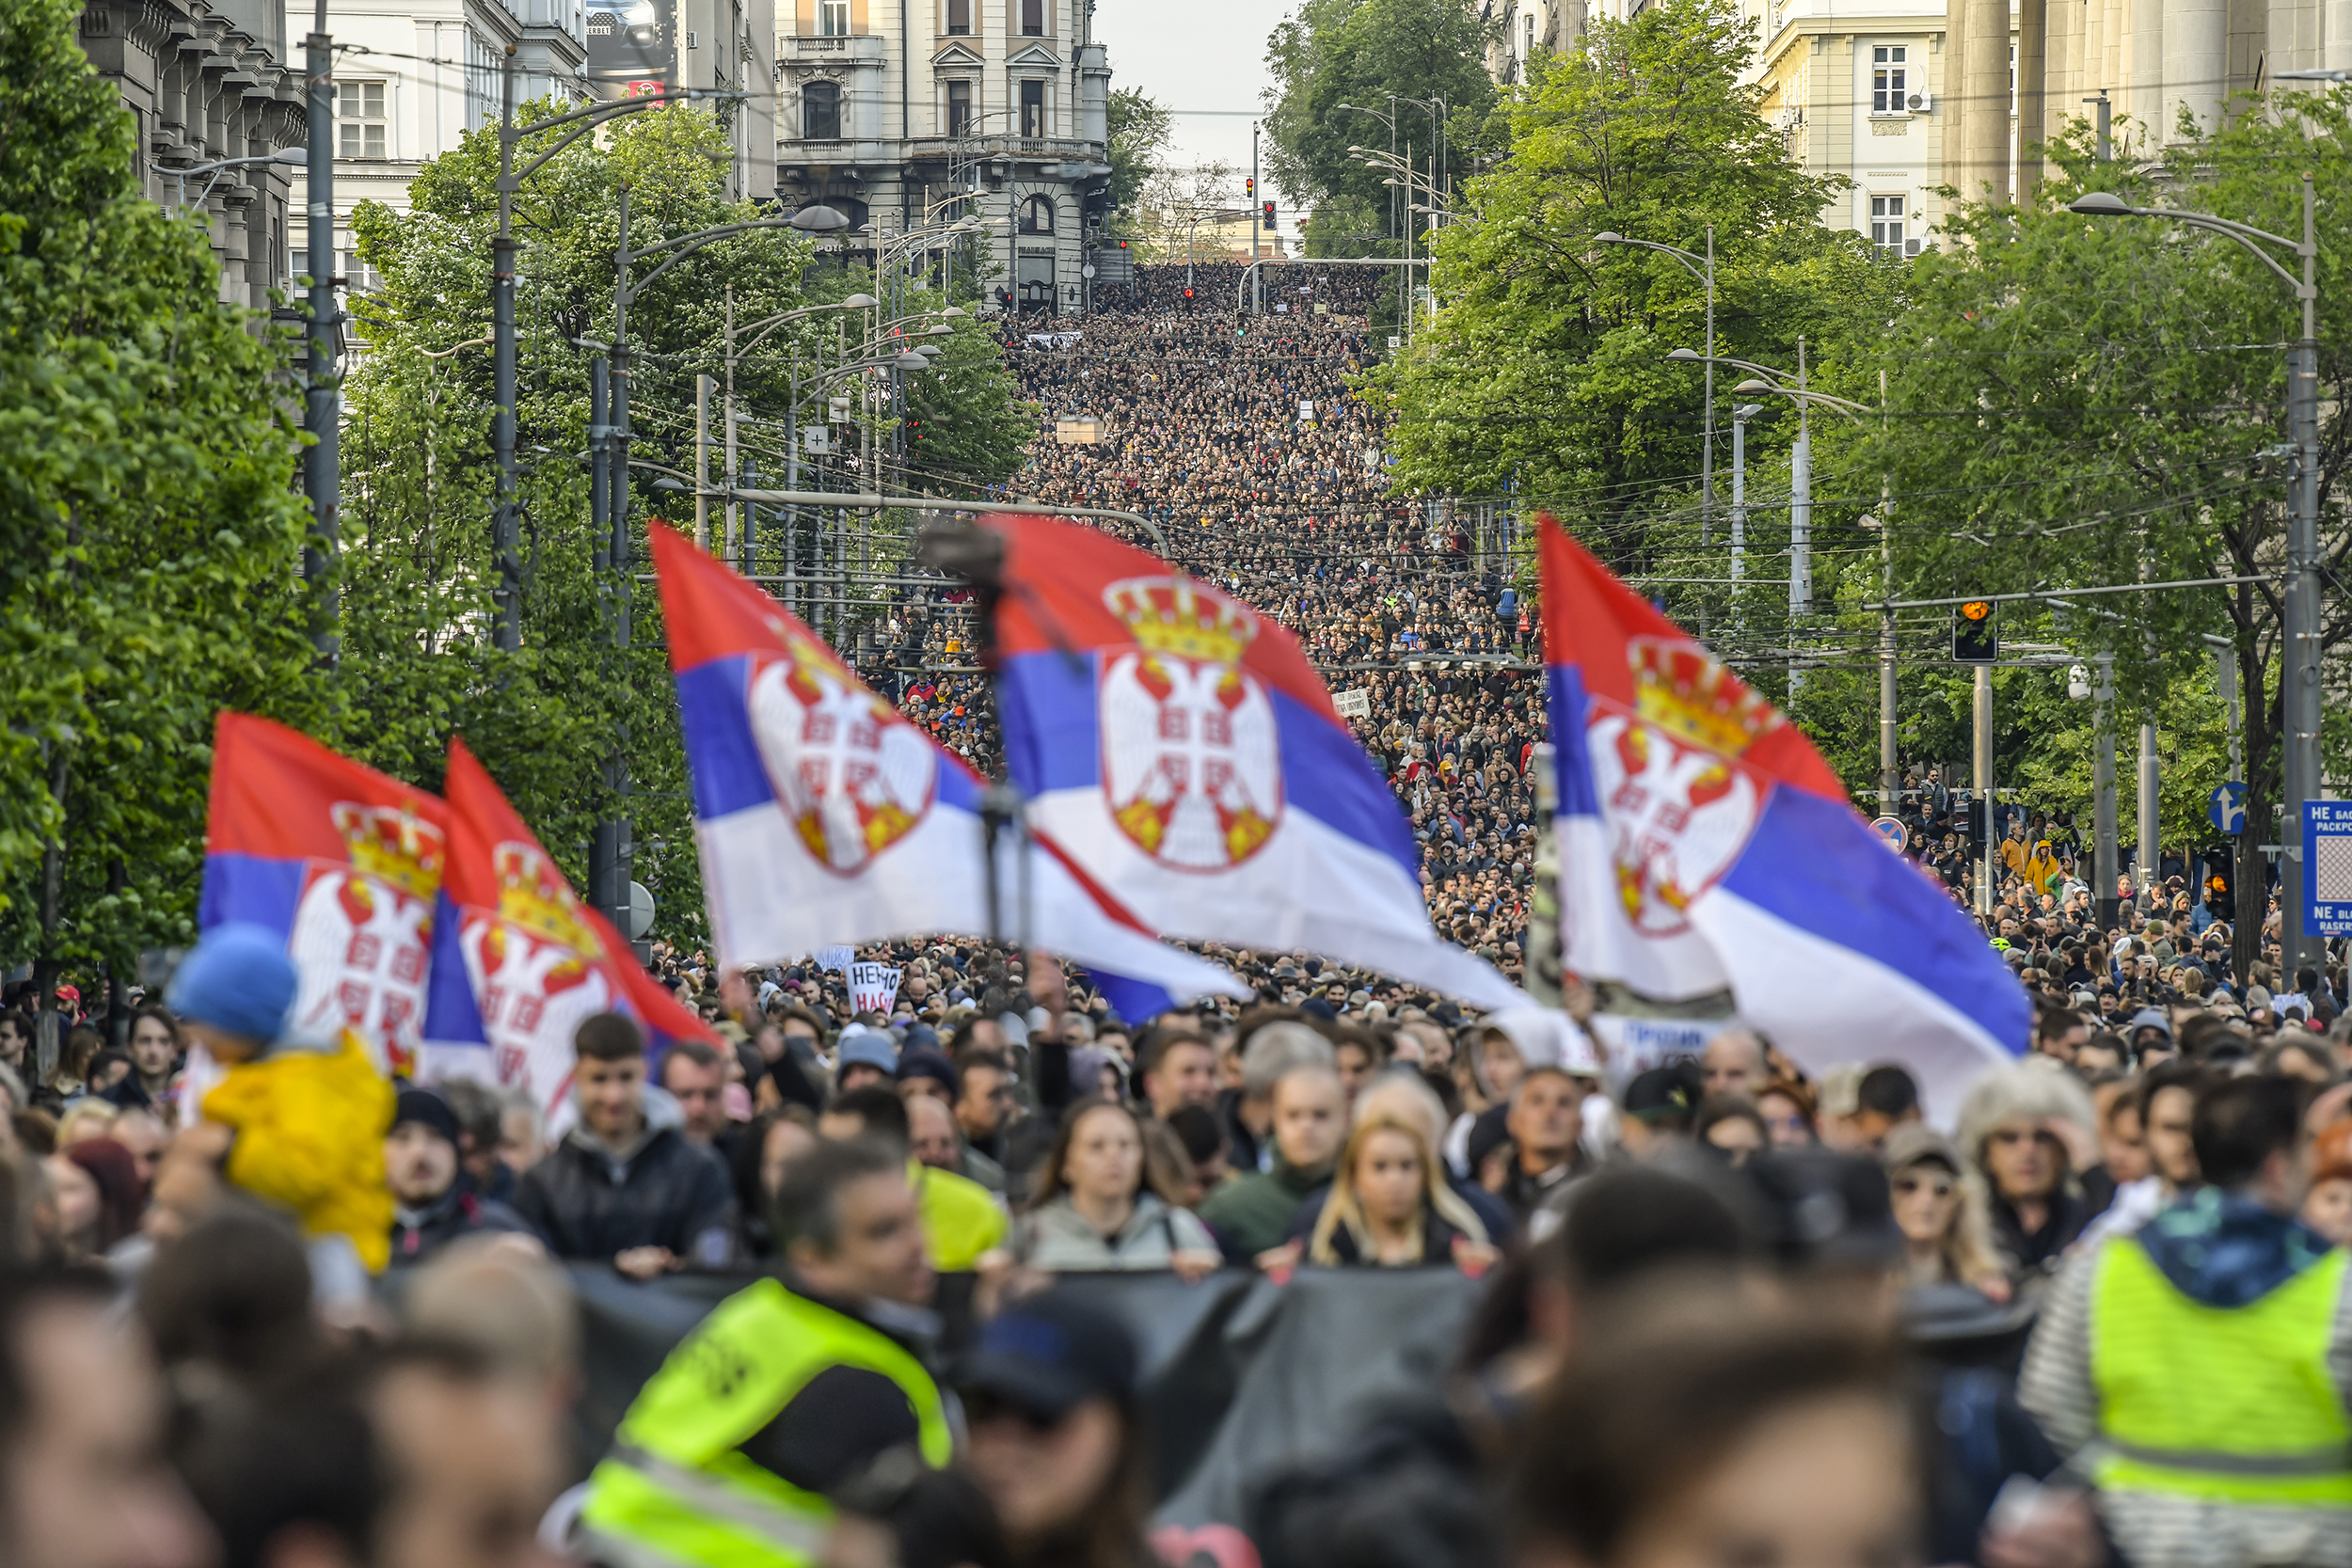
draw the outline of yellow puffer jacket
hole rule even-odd
[[[346,1031],[338,1053],[288,1052],[228,1069],[224,1080],[202,1098],[203,1117],[228,1125],[237,1132],[226,1166],[227,1180],[250,1195],[294,1212],[308,1235],[347,1235],[371,1272],[381,1272],[389,1262],[393,1204],[386,1180],[383,1146],[394,1111],[395,1090],[376,1069],[358,1037]]]

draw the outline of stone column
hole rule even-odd
[[[2149,150],[2165,138],[2165,0],[2126,0],[2124,48],[2128,87],[2124,109],[2137,123],[2135,136]]]
[[[2042,160],[2035,148],[2045,139],[2045,91],[2048,80],[2048,0],[2019,0],[2016,42],[2017,110],[2015,123],[2015,198],[2020,207],[2029,204],[2041,176]],[[2058,0],[2062,14],[2076,7],[2077,0]]]
[[[2010,199],[2009,20],[2007,0],[1956,0],[1956,8],[1965,11],[1962,63],[1962,93],[1965,113],[1958,178],[1952,182],[1967,198]]]
[[[2173,139],[2180,114],[2185,107],[2201,129],[2209,132],[2217,127],[2227,85],[2227,0],[2170,0],[2164,18],[2163,64],[2163,120],[2158,128],[2160,143]]]

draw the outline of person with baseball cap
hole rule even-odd
[[[1139,1356],[1123,1323],[1063,1288],[1016,1302],[991,1320],[952,1372],[968,1421],[967,1467],[993,1503],[1016,1568],[1074,1562],[1106,1565],[1141,1564],[1154,1560],[1143,1543],[1144,1511],[1152,1495],[1138,1412]]]

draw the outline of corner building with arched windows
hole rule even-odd
[[[968,212],[993,220],[979,246],[984,301],[1037,317],[1077,315],[1088,298],[1084,273],[1106,199],[1109,71],[1104,48],[1091,38],[1092,0],[776,0],[777,198],[788,210],[822,202],[885,238]],[[869,248],[874,236],[851,234],[852,249]]]

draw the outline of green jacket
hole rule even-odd
[[[788,1291],[773,1278],[760,1280],[721,1304],[672,1354],[630,1405],[609,1455],[592,1474],[581,1517],[589,1558],[612,1568],[813,1568],[833,1513],[825,1495],[884,1451],[912,1443],[931,1466],[946,1465],[953,1446],[940,1391],[922,1361],[899,1341],[849,1312]]]
[[[1272,1170],[1226,1184],[1200,1204],[1197,1212],[1216,1234],[1228,1259],[1247,1266],[1262,1252],[1281,1244],[1301,1202],[1330,1180],[1329,1165],[1303,1171],[1287,1164],[1278,1154]]]

